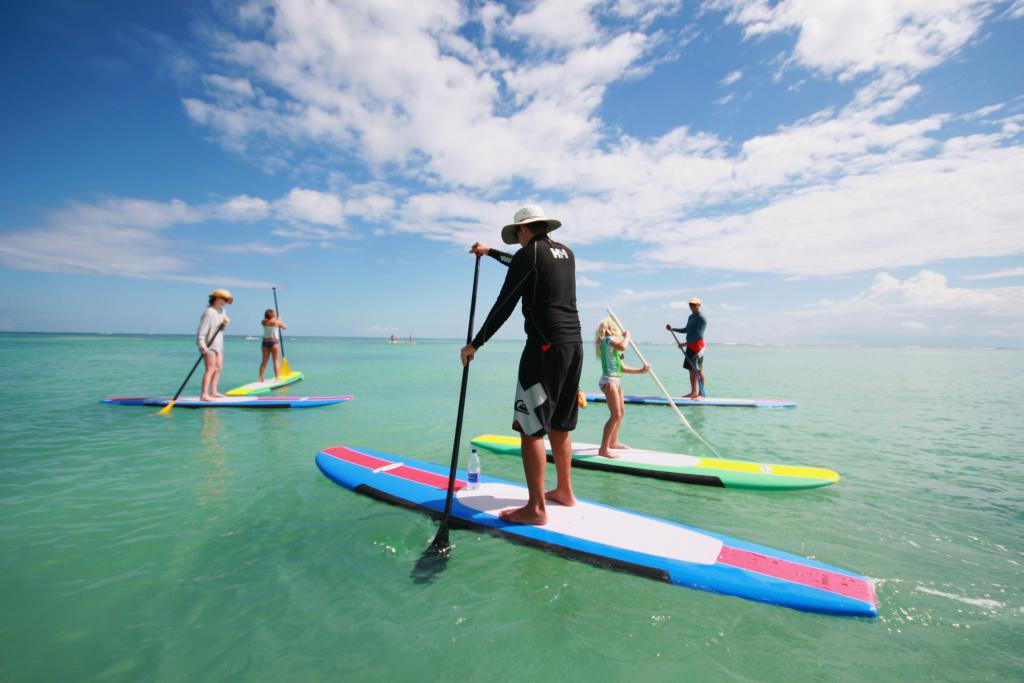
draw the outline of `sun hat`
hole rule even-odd
[[[695,297],[689,301],[690,306],[691,305],[701,305],[701,301],[699,298]]]
[[[505,244],[516,244],[518,241],[516,234],[518,228],[522,225],[537,223],[544,223],[549,233],[562,225],[559,220],[548,218],[541,207],[537,205],[527,205],[515,212],[513,219],[513,223],[506,225],[502,228],[501,235],[502,239]]]
[[[233,302],[233,297],[227,289],[219,288],[212,291],[209,295],[211,299],[218,297],[224,299],[227,303],[232,304]]]

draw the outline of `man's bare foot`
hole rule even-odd
[[[509,508],[499,512],[499,517],[506,522],[513,524],[523,524],[540,526],[546,524],[547,518],[545,513],[538,514],[527,506],[519,508]]]
[[[227,398],[227,395],[223,393],[219,392],[217,392],[213,394],[213,395],[218,398]]]
[[[600,449],[598,452],[598,456],[613,459],[619,458],[619,456],[613,453],[609,450]]]
[[[265,382],[265,380],[263,376],[260,376],[258,381],[261,383]]]
[[[692,400],[697,398],[698,394],[694,394],[692,393],[683,396],[680,398]]]
[[[199,400],[205,402],[211,401],[214,400],[214,397],[207,395],[201,395]]]
[[[568,507],[575,505],[576,500],[575,497],[571,491],[567,492],[559,489],[554,489],[549,491],[545,492],[544,496],[546,500]]]
[[[627,449],[631,448],[627,445],[617,442],[612,444],[611,444],[610,448],[617,449]]]

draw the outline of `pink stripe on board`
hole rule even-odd
[[[443,490],[447,490],[448,482],[448,477],[403,465],[403,466],[387,471],[387,474]],[[454,490],[457,491],[466,486],[466,481],[456,480]]]
[[[405,465],[401,465],[382,473],[447,491],[448,477]],[[396,462],[379,458],[345,447],[340,446],[324,449],[324,453],[335,458],[374,470],[390,465]],[[465,487],[467,482],[460,480],[455,481],[455,490],[457,491]]]
[[[321,400],[351,399],[353,396],[323,396],[301,397],[291,397],[283,396],[279,397],[275,396],[264,396],[260,397],[252,397],[246,400],[252,400],[272,402],[291,402],[298,401]]]
[[[801,564],[723,545],[717,560],[720,563],[837,594],[874,605],[877,603],[873,584],[868,580]]]
[[[393,462],[362,453],[346,447],[338,446],[324,449],[324,453],[338,459],[365,467],[372,470],[391,464]]]

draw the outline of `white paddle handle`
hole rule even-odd
[[[674,402],[671,396],[657,376],[652,367],[650,367],[649,372],[664,396],[681,421],[696,437],[716,455],[718,455],[717,451],[693,428]],[[644,365],[649,365],[631,337],[629,341],[630,346]],[[613,311],[609,308],[606,308],[609,314],[619,328],[623,331],[626,329]]]

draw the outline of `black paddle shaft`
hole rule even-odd
[[[669,330],[676,342],[680,349],[684,354],[685,359],[685,351],[682,347],[682,344],[676,335],[675,331],[669,326]],[[700,372],[696,370],[700,389],[700,393],[702,396],[706,395],[705,392],[703,380],[700,379]]]
[[[194,373],[198,366],[205,356],[205,354],[201,352],[199,357],[176,393],[171,403],[176,402],[182,392]],[[207,342],[207,346],[213,343],[224,328],[226,326],[222,323],[217,330],[211,339]]]
[[[677,347],[681,347],[682,343],[677,336],[675,332],[675,330],[670,327],[669,326],[669,330],[675,340],[677,344]]]
[[[450,550],[448,535],[449,522],[453,500],[455,482],[468,382],[469,360],[463,368],[456,424],[444,514],[436,536],[432,543],[432,548],[443,555]],[[476,256],[466,344],[470,344],[472,340],[480,265],[480,255]]]
[[[275,306],[275,312],[277,317],[280,318],[281,317],[276,293],[276,287],[272,287]],[[281,350],[281,354],[282,358],[286,357],[284,342],[284,335],[283,330],[280,335]],[[302,354],[300,349],[300,356]]]

